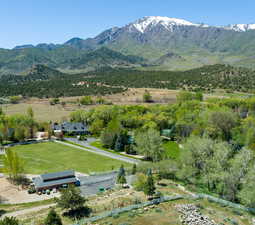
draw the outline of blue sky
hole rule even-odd
[[[255,0],[156,0],[60,0],[1,0],[0,9],[0,25],[1,29],[0,38],[0,47],[5,48],[11,48],[17,45],[44,43],[62,43],[73,37],[78,37],[85,38],[94,36],[106,29],[115,26],[122,26],[139,18],[145,16],[164,16],[180,18],[188,20],[192,22],[203,22],[212,25],[226,25],[234,23],[255,23]]]

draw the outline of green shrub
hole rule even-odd
[[[161,210],[163,209],[157,208],[155,210],[156,213],[162,213],[163,211]]]
[[[93,104],[93,101],[91,96],[85,96],[80,99],[80,104],[85,105],[89,105]]]
[[[235,215],[242,216],[243,214],[244,213],[239,210],[235,209],[232,210],[232,211]]]
[[[115,214],[111,217],[115,219],[119,218],[119,214]]]
[[[128,217],[132,218],[136,216],[136,213],[134,212],[130,212],[128,215]]]
[[[230,219],[230,223],[233,225],[239,225],[237,221],[234,219]]]
[[[204,209],[204,207],[201,203],[197,203],[196,206],[198,209]]]

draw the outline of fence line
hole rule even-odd
[[[241,210],[251,213],[255,213],[255,208],[248,208],[240,204],[235,203],[225,200],[209,195],[201,193],[200,194],[196,194],[195,196],[200,199],[206,199],[213,202],[218,203],[222,205],[226,206],[240,210]]]
[[[133,210],[146,207],[153,205],[158,204],[165,202],[183,199],[206,199],[213,202],[226,206],[251,213],[255,213],[255,208],[248,208],[242,205],[238,204],[225,200],[205,194],[201,193],[200,194],[188,195],[165,196],[160,197],[162,198],[151,200],[153,201],[148,201],[144,203],[136,204],[121,208],[116,209],[102,213],[99,215],[90,218],[86,218],[81,220],[77,223],[73,224],[74,225],[85,225],[85,224],[93,222],[109,217]]]
[[[164,196],[158,199],[154,199],[154,200],[143,203],[132,205],[126,207],[120,208],[105,212],[99,215],[93,217],[80,220],[78,223],[72,224],[75,225],[84,225],[88,223],[94,222],[98,220],[99,220],[126,212],[136,209],[137,209],[153,205],[158,204],[165,202],[170,201],[181,199],[183,199],[190,196],[179,195],[175,195],[177,196]]]

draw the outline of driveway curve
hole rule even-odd
[[[110,158],[126,162],[126,163],[137,164],[141,161],[139,160],[127,157],[122,155],[116,154],[106,151],[103,150],[96,147],[90,145],[89,142],[74,141],[73,138],[66,138],[67,141],[73,142],[75,143],[75,144],[73,144],[65,142],[59,141],[56,140],[55,142],[71,147],[86,151],[96,154],[102,155]],[[84,147],[79,146],[75,145],[76,144],[77,144],[84,146]]]

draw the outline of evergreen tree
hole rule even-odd
[[[155,187],[153,178],[152,174],[150,174],[147,176],[147,180],[144,188],[144,193],[148,196],[152,196],[155,192],[156,188]]]
[[[117,151],[122,151],[124,146],[122,142],[122,136],[120,135],[118,135],[116,140],[114,149]]]
[[[123,165],[122,164],[119,170],[117,178],[117,182],[118,184],[122,184],[122,185],[126,183],[126,178],[125,177],[126,173]]]
[[[52,208],[48,214],[46,219],[45,220],[44,224],[47,225],[62,225],[62,222],[60,217],[53,208]]]
[[[34,112],[32,108],[33,107],[29,107],[27,110],[27,112],[28,118],[27,123],[29,130],[29,138],[33,138],[35,133],[36,124],[34,118]]]
[[[81,196],[81,194],[80,189],[74,187],[76,186],[73,185],[68,185],[70,186],[66,189],[63,189],[61,192],[61,196],[57,201],[58,206],[63,209],[74,210],[78,209],[83,207],[85,202],[86,202],[85,198]]]
[[[136,164],[133,164],[132,173],[132,175],[135,175],[137,170],[137,168]]]

